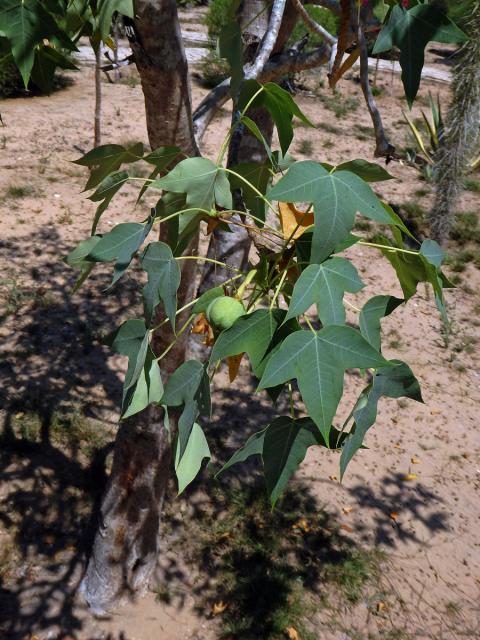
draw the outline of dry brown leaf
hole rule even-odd
[[[346,524],[341,524],[339,528],[349,533],[353,533],[354,531],[354,529],[348,525]]]
[[[299,520],[292,525],[292,529],[297,529],[301,530],[306,533],[310,532],[311,528],[306,518],[300,518]]]
[[[304,232],[306,228],[314,224],[314,220],[313,213],[307,213],[296,208],[294,204],[290,203],[278,202],[280,220],[283,234],[285,239],[296,239]]]
[[[389,518],[395,522],[397,522],[399,514],[395,511],[393,511],[389,514]]]
[[[386,606],[385,602],[382,601],[378,601],[376,605],[376,611],[377,613],[381,613],[386,610]]]
[[[222,601],[218,601],[212,605],[212,616],[216,616],[221,614],[227,609],[228,605]]]
[[[329,478],[332,481],[337,481],[337,476],[335,475],[330,475]]]
[[[242,353],[235,356],[227,356],[227,360],[229,375],[229,379],[231,383],[235,380],[238,374],[241,361],[243,357],[244,353]]]
[[[287,637],[290,640],[300,640],[299,634],[295,628],[291,626],[285,628],[285,633]]]
[[[211,346],[214,342],[214,335],[213,330],[206,318],[205,314],[201,313],[197,317],[195,321],[192,326],[191,333],[196,334],[205,335],[204,345]]]
[[[430,411],[431,415],[440,415],[441,413],[442,412],[438,409],[433,409]]]
[[[417,479],[417,474],[413,473],[407,473],[403,478],[404,481],[413,481],[413,480]]]
[[[411,459],[411,463],[414,464],[420,464],[420,459],[414,456],[412,456]]]
[[[342,510],[344,514],[349,514],[353,509],[353,507],[352,506],[348,506],[346,507],[342,507]]]
[[[218,219],[213,217],[209,217],[207,224],[206,235],[208,235],[212,233],[219,224],[219,220]]]

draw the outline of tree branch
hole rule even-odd
[[[333,45],[337,42],[337,38],[331,34],[323,27],[316,22],[308,13],[305,9],[300,0],[291,0],[297,12],[308,29],[318,35],[328,43],[328,44]]]
[[[268,82],[284,75],[296,73],[317,67],[327,63],[330,57],[330,46],[322,45],[310,52],[297,54],[287,53],[276,56],[268,62],[258,79],[262,82]],[[229,97],[230,78],[227,78],[210,92],[197,107],[193,115],[194,124],[197,142],[201,141],[204,134],[217,109],[227,102]]]
[[[245,80],[256,79],[262,71],[270,57],[276,42],[281,24],[285,7],[286,0],[274,0],[267,30],[261,44],[260,50],[253,63],[245,71]]]
[[[358,27],[358,44],[360,48],[360,78],[362,90],[368,110],[370,114],[375,133],[376,147],[374,153],[375,157],[386,157],[388,159],[392,157],[395,151],[395,147],[389,143],[386,137],[381,116],[372,93],[369,82],[368,55],[368,49],[363,27],[362,14]]]

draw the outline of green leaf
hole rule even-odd
[[[276,419],[268,425],[263,437],[263,451],[264,469],[267,487],[272,504],[274,505],[290,479],[304,459],[308,448],[315,445],[327,446],[326,442],[310,418],[303,418],[296,420],[289,417],[283,416]],[[340,432],[334,430],[335,443]]]
[[[253,434],[241,448],[236,451],[217,473],[215,477],[217,477],[235,464],[243,462],[253,455],[262,455],[264,442],[265,433],[267,428],[265,428],[259,432]]]
[[[226,58],[229,64],[231,72],[230,93],[234,103],[236,102],[241,84],[244,76],[243,67],[243,46],[241,28],[238,20],[232,20],[222,27],[219,36],[219,53],[222,58]]]
[[[177,261],[173,256],[172,252],[169,246],[162,242],[153,242],[148,245],[142,257],[141,262],[142,267],[148,274],[148,281],[143,290],[143,294],[146,319],[148,326],[152,319],[154,310],[161,300],[164,304],[165,310],[173,329],[175,329],[175,321],[177,306],[177,291],[179,287],[181,278],[181,272]]]
[[[216,287],[205,292],[199,297],[192,310],[192,314],[197,314],[206,312],[207,308],[214,299],[225,295],[222,287]]]
[[[111,285],[115,284],[127,269],[134,255],[139,249],[151,229],[151,222],[146,224],[134,223],[122,223],[114,227],[111,231],[104,235],[87,256],[89,260],[100,262],[107,262],[117,259],[114,270],[114,274]]]
[[[292,121],[294,116],[298,117],[304,124],[314,127],[310,120],[306,117],[296,104],[291,95],[277,84],[269,82],[263,85],[263,86],[255,80],[249,80],[243,83],[238,104],[238,108],[241,112],[253,96],[261,87],[262,90],[252,103],[250,108],[255,109],[263,106],[268,110],[276,126],[281,149],[283,154],[285,155],[293,138],[293,130]]]
[[[143,158],[144,149],[142,143],[138,143],[128,148],[123,147],[122,145],[110,144],[98,146],[74,162],[82,166],[93,167],[85,188],[87,190],[96,187],[106,177],[120,168],[122,164],[135,162]]]
[[[292,379],[297,379],[301,395],[310,416],[319,428],[324,438],[328,443],[331,423],[342,395],[344,371],[348,368],[374,368],[388,365],[387,361],[352,327],[331,325],[316,333],[309,331],[297,331],[288,336],[268,361],[258,388],[263,389],[276,386]]]
[[[10,41],[13,58],[20,72],[26,88],[27,88],[34,63],[36,47],[44,41],[56,37],[61,43],[63,48],[73,51],[76,47],[64,31],[60,29],[55,20],[43,7],[38,0],[2,0],[0,8],[0,28],[2,33]]]
[[[205,367],[199,362],[195,360],[189,360],[181,365],[169,378],[165,386],[164,394],[160,403],[172,407],[184,406],[183,410],[178,421],[179,443],[179,455],[182,456],[187,445],[188,440],[194,422],[200,413],[209,417],[211,413],[211,406],[209,380]]]
[[[274,160],[271,148],[270,147],[257,124],[253,120],[247,116],[242,116],[241,121],[247,128],[263,145],[268,158],[272,166],[274,164]]]
[[[203,460],[206,458],[210,459],[211,456],[207,441],[203,431],[198,423],[194,423],[191,430],[186,447],[181,455],[179,444],[177,444],[175,458],[175,469],[178,481],[178,493],[181,494],[184,490],[195,478],[200,471]]]
[[[184,160],[178,164],[165,176],[155,181],[151,186],[176,193],[186,193],[186,208],[197,208],[209,211],[215,204],[225,209],[232,209],[232,199],[229,182],[225,171],[206,158],[196,157]]]
[[[362,445],[366,433],[376,420],[378,402],[381,396],[392,398],[406,397],[423,403],[419,384],[409,367],[405,363],[398,361],[391,361],[391,367],[379,369],[375,375],[372,382],[362,393],[353,412],[355,423],[351,432],[345,440],[340,461],[340,472],[342,478],[347,466],[355,453]]]
[[[94,202],[100,202],[95,214],[91,232],[94,235],[101,216],[109,205],[113,197],[129,179],[129,174],[125,171],[121,171],[107,176],[100,184],[94,193],[88,198]]]
[[[233,170],[241,176],[257,189],[261,193],[265,195],[268,186],[271,180],[271,176],[270,165],[266,163],[261,164],[253,163],[242,163],[235,166]],[[266,213],[266,204],[264,200],[259,197],[257,192],[246,184],[246,183],[234,174],[229,174],[229,178],[232,190],[237,189],[241,189],[244,202],[247,209],[257,218],[264,221]],[[254,220],[256,224],[261,226],[258,220]]]
[[[407,100],[411,107],[417,93],[424,61],[424,50],[429,41],[448,43],[463,43],[466,39],[466,35],[449,19],[447,15],[436,6],[422,3],[414,6],[406,10],[397,5],[393,7],[388,20],[378,37],[373,50],[374,54],[383,52],[397,46],[400,50],[400,63],[402,70],[402,80]]]
[[[420,252],[426,259],[429,263],[436,267],[440,267],[444,258],[445,253],[438,243],[433,240],[427,239],[423,241],[423,242],[420,248]]]
[[[343,324],[345,320],[345,310],[343,304],[343,297],[345,292],[357,293],[364,287],[364,283],[360,280],[357,270],[350,261],[344,258],[335,257],[327,260],[322,265],[314,264],[310,265],[304,270],[295,284],[286,319],[298,316],[305,312],[312,304],[316,304],[319,318],[324,326],[331,324]]]
[[[150,181],[154,181],[156,177],[170,165],[181,152],[181,151],[178,147],[170,146],[164,146],[156,149],[142,159],[155,167],[142,186],[137,199],[137,205],[146,191],[151,185]]]
[[[100,240],[100,236],[92,236],[79,243],[76,248],[69,253],[64,259],[65,263],[74,268],[80,268],[81,272],[72,289],[72,293],[75,293],[82,285],[86,280],[95,266],[95,262],[87,259],[87,256]]]
[[[332,168],[336,171],[348,171],[356,175],[366,182],[377,182],[395,179],[395,177],[390,174],[381,166],[375,163],[372,163],[363,159],[357,159],[345,162],[329,168],[323,162],[323,166],[329,170]]]
[[[359,324],[360,332],[369,343],[380,352],[381,346],[381,319],[391,314],[404,300],[393,296],[385,295],[379,295],[371,298],[366,302],[361,311],[359,317]]]
[[[281,325],[286,312],[278,309],[271,310],[265,309],[260,309],[238,318],[231,328],[221,332],[214,345],[210,358],[211,365],[221,359],[232,356],[246,352],[249,358],[255,374],[267,352],[277,328]]]
[[[133,6],[133,0],[100,0],[97,7],[98,17],[98,26],[100,37],[104,42],[110,34],[113,14],[116,12],[129,17],[133,19],[134,15]]]
[[[163,386],[159,367],[154,355],[150,348],[148,348],[143,368],[141,370],[137,380],[126,392],[122,404],[122,413],[121,418],[125,419],[141,411],[151,404],[160,402],[163,394]]]
[[[142,319],[133,319],[125,322],[108,338],[107,342],[115,352],[128,357],[128,366],[123,388],[123,402],[126,399],[128,390],[136,383],[140,376],[144,366],[148,350],[149,340],[149,333]]]
[[[337,171],[330,173],[319,163],[312,161],[301,161],[292,165],[288,171],[267,194],[270,200],[274,199],[286,202],[313,202],[315,221],[310,262],[320,263],[331,254],[335,247],[347,237],[352,229],[357,211],[371,219],[388,224],[395,224],[371,189],[359,176],[347,171]]]

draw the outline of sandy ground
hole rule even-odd
[[[480,442],[477,420],[480,396],[479,329],[479,270],[469,265],[463,281],[466,285],[446,294],[453,328],[449,346],[445,346],[431,293],[421,286],[415,299],[384,322],[385,354],[408,361],[421,383],[426,404],[381,400],[378,423],[367,437],[368,448],[354,458],[342,486],[338,482],[338,456],[312,449],[297,477],[307,481],[319,505],[335,519],[354,542],[386,550],[388,561],[385,574],[392,596],[385,615],[371,616],[364,606],[339,613],[343,624],[331,630],[320,613],[318,638],[328,640],[378,637],[479,638],[480,552],[479,524]],[[88,233],[95,206],[81,194],[86,172],[70,162],[92,145],[93,105],[93,75],[87,67],[76,75],[74,85],[51,96],[1,101],[0,106],[4,126],[0,130],[0,256],[2,292],[0,378],[4,435],[23,411],[79,402],[90,417],[100,420],[114,432],[119,400],[119,362],[96,344],[97,337],[108,330],[106,315],[115,312],[115,326],[130,312],[139,288],[128,276],[125,289],[109,298],[100,293],[107,277],[103,271],[73,300],[66,289],[75,277],[60,259]],[[86,475],[84,462],[79,454],[69,458],[50,445],[48,450],[31,448],[2,456],[0,495],[0,547],[16,561],[15,569],[2,576],[0,634],[6,638],[104,638],[132,640],[215,638],[216,624],[196,612],[194,597],[187,593],[182,606],[158,604],[153,594],[120,610],[109,622],[93,621],[78,603],[72,607],[72,595],[85,558],[71,547],[88,519],[81,493],[97,479]],[[359,157],[372,160],[373,142],[367,133],[371,123],[361,107],[341,121],[314,94],[298,95],[299,105],[320,129],[297,128],[292,152],[301,159],[302,141],[311,141],[313,158],[334,163]],[[122,143],[146,139],[141,86],[104,84],[103,141]],[[392,271],[373,253],[357,247],[350,250],[367,286],[354,304],[375,293],[401,293]],[[422,186],[415,169],[396,162],[389,169],[397,179],[381,185],[379,193],[395,205],[418,200],[428,209],[429,197],[413,195]],[[379,75],[379,84],[386,90],[378,100],[394,143],[405,144],[400,79]],[[228,391],[223,375],[217,384],[232,412],[256,431],[256,416],[239,404],[249,380],[245,367],[241,378]],[[102,229],[133,217],[142,218],[144,209],[134,211],[135,189],[128,187],[116,198],[103,218]],[[210,126],[202,152],[214,156],[229,118],[227,110]],[[53,504],[49,495],[56,495],[54,518],[63,518],[69,525],[61,540],[49,539],[51,523],[45,514]],[[349,375],[347,395],[339,413],[348,409],[362,381]],[[341,91],[361,101],[359,86],[350,79],[342,82]],[[461,207],[478,212],[479,197],[467,192]],[[422,88],[422,95],[439,90],[445,102],[448,88],[431,84]],[[194,84],[193,97],[196,105],[206,91]],[[416,480],[405,481],[408,473],[416,473]],[[400,629],[406,636],[387,634]],[[21,197],[11,187],[23,188]],[[9,534],[16,528],[16,543]]]

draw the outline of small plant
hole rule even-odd
[[[201,71],[203,83],[207,87],[213,87],[215,86],[227,78],[230,74],[228,62],[224,59],[220,57],[217,51],[212,49],[208,53],[203,60],[201,66]]]
[[[311,140],[307,140],[306,139],[299,141],[298,148],[297,146],[298,153],[302,154],[303,155],[311,155],[313,152],[313,144]]]
[[[334,92],[333,96],[329,95],[321,94],[318,96],[325,107],[334,113],[336,118],[341,119],[355,111],[359,108],[360,104],[359,100],[356,97],[352,96],[343,97],[339,92]]]
[[[35,188],[31,185],[26,184],[24,185],[11,185],[7,188],[6,193],[6,197],[16,199],[32,196],[35,194]]]

